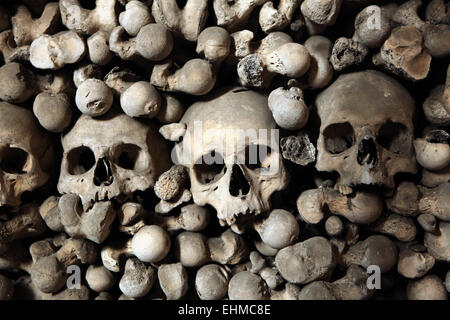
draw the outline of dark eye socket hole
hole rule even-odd
[[[179,8],[182,9],[184,8],[187,2],[187,0],[176,0],[176,2]]]
[[[387,122],[381,126],[377,138],[377,143],[386,149],[396,154],[405,154],[409,152],[411,148],[411,136],[408,131],[408,130],[403,124],[392,122]]]
[[[91,169],[95,164],[95,156],[92,150],[87,147],[83,146],[70,150],[67,157],[68,161],[68,170],[69,174],[74,175],[80,175],[85,173]]]
[[[214,181],[216,181],[225,174],[226,170],[223,158],[220,154],[212,150],[211,152],[204,155],[199,159],[196,162],[194,166],[194,171],[198,181],[202,184],[208,184]]]
[[[96,8],[96,1],[94,0],[79,0],[79,2],[82,8],[90,10],[92,10]]]
[[[341,153],[345,151],[354,145],[355,140],[354,135],[354,130],[350,123],[346,122],[344,123],[338,123],[330,125],[326,127],[323,133],[324,137],[325,147],[328,152],[332,154],[337,154]]]
[[[0,168],[4,171],[11,174],[23,174],[27,173],[27,169],[28,153],[22,149],[11,147],[7,147],[3,152],[2,156],[0,160]]]
[[[270,147],[262,145],[250,145],[246,147],[245,154],[245,165],[248,169],[253,170],[262,169],[260,168],[266,169],[270,169],[270,158],[272,151]]]
[[[117,165],[118,165],[124,169],[130,170],[134,170],[137,169],[137,162],[141,149],[139,146],[130,144],[124,144],[119,147],[119,149],[118,156],[116,161]]]

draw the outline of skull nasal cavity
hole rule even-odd
[[[249,193],[250,187],[242,171],[238,165],[233,165],[231,177],[230,181],[229,190],[230,194],[235,197],[245,195]]]
[[[358,151],[357,160],[360,165],[372,165],[372,166],[376,165],[378,160],[377,151],[376,145],[372,137],[365,137],[360,143],[358,147]]]
[[[97,186],[108,186],[112,184],[113,180],[113,178],[110,163],[107,159],[103,158],[101,158],[97,163],[96,168],[94,174],[94,184]]]

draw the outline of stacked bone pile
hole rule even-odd
[[[422,1],[308,0],[187,0],[95,0],[5,0],[0,7],[0,299],[446,299],[450,288],[450,68],[450,2],[442,0]],[[274,139],[251,134],[238,143],[244,132],[278,132]]]

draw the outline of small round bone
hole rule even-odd
[[[267,300],[269,297],[269,290],[266,284],[262,278],[258,275],[252,273],[248,271],[243,271],[236,274],[230,279],[228,287],[228,295],[231,300]]]
[[[132,249],[135,256],[141,261],[150,263],[153,262],[157,262],[163,259],[168,253],[170,249],[171,245],[171,241],[169,236],[165,230],[158,226],[152,225],[150,226],[146,226],[140,229],[133,237],[131,244]]]
[[[115,281],[113,274],[107,269],[103,266],[90,265],[87,270],[85,277],[88,284],[91,290],[101,293],[102,292],[111,290],[113,288]]]
[[[327,38],[322,36],[311,36],[305,41],[304,46],[308,51],[311,57],[311,62],[310,67],[308,73],[308,84],[311,89],[323,88],[329,84],[333,76],[334,71],[329,61],[331,55],[332,45],[331,41]]]
[[[91,36],[86,40],[88,51],[87,55],[91,62],[95,64],[100,66],[108,64],[111,60],[113,55],[109,47],[109,35],[104,31],[98,31]]]
[[[323,219],[325,214],[324,210],[325,204],[331,213],[342,216],[354,223],[363,224],[368,224],[373,222],[381,215],[383,204],[380,197],[375,194],[357,191],[354,197],[348,197],[343,195],[337,190],[329,188],[319,188],[310,190],[304,191],[297,200],[297,208],[301,216],[306,222],[316,224]]]
[[[33,112],[42,127],[51,132],[63,132],[70,124],[72,117],[72,113],[70,101],[66,94],[62,93],[54,95],[52,94],[43,92],[37,95],[33,104]]]
[[[299,225],[294,216],[288,211],[280,209],[272,210],[267,218],[254,225],[255,229],[261,237],[262,241],[271,247],[277,249],[281,249],[294,243],[298,237],[300,230]]]
[[[336,254],[331,243],[326,239],[322,237],[314,237],[302,242],[284,248],[279,251],[275,258],[275,264],[280,273],[283,278],[291,283],[298,284],[305,284],[317,280],[323,279],[328,277],[334,269],[336,262]]]
[[[35,39],[30,46],[30,62],[35,68],[42,69],[50,69],[55,70],[60,69],[65,66],[63,65],[76,63],[82,59],[86,52],[86,46],[84,41],[75,31],[63,31],[51,36],[47,35],[43,35]]]
[[[124,273],[119,283],[119,287],[123,294],[131,298],[140,298],[146,295],[151,289],[155,281],[156,275],[156,271],[152,267],[148,267],[142,262],[135,258],[129,258],[126,263]]]
[[[224,29],[220,27],[210,27],[203,30],[198,37],[196,51],[199,55],[203,55],[206,59],[212,63],[219,64],[229,56],[231,43],[231,38],[228,32]]]
[[[388,37],[392,29],[390,20],[385,8],[374,5],[365,7],[356,17],[355,22],[355,33],[352,39],[356,40],[364,45],[369,48],[379,48]],[[374,15],[380,13],[379,18],[377,15],[377,20],[374,22],[379,23],[375,28],[373,21]]]
[[[33,19],[31,14],[27,7],[22,5],[18,6],[16,14],[12,17],[11,16],[12,31],[14,35],[14,39],[17,46],[29,45],[34,40],[43,34],[51,34],[55,32],[60,23],[59,21],[60,15],[58,4],[56,2],[52,2],[46,4],[41,16],[37,19]]]
[[[342,0],[305,0],[301,5],[301,11],[306,19],[311,21],[316,24],[329,26],[334,24],[336,20],[340,10],[342,4]]]
[[[414,146],[416,154],[416,158],[419,164],[423,167],[429,170],[434,171],[441,170],[450,165],[450,135],[443,130],[433,130],[427,133],[424,138],[419,138],[414,141]]]
[[[182,104],[178,99],[171,95],[162,92],[161,97],[161,106],[159,111],[156,117],[159,121],[165,124],[174,123],[178,122],[181,118],[185,110]]]
[[[113,93],[111,89],[102,81],[97,79],[88,79],[81,84],[78,88],[76,92],[75,102],[78,108],[81,112],[90,116],[95,117],[103,115],[108,112],[112,105],[113,101]]]
[[[214,264],[209,264],[202,267],[197,271],[195,281],[195,286],[197,293],[201,300],[219,300],[223,298],[227,295],[228,290],[229,276],[228,271],[222,266]]]
[[[152,118],[156,116],[159,111],[161,104],[161,98],[158,92],[150,83],[144,81],[140,81],[135,83],[122,93],[120,97],[120,104],[123,110],[128,116],[133,117],[143,117]]]
[[[155,65],[152,73],[150,82],[159,89],[170,92],[181,92],[196,96],[204,95],[210,92],[213,88],[216,82],[216,77],[213,66],[208,61],[201,59],[192,59],[185,63],[183,67],[172,74],[170,74],[170,70],[173,65],[171,60],[163,64]]]
[[[422,214],[418,216],[417,221],[424,230],[428,232],[434,232],[436,229],[437,226],[437,222],[436,217],[430,214]]]
[[[186,231],[179,234],[176,238],[173,245],[174,253],[177,259],[183,266],[188,267],[197,267],[202,265],[209,260],[209,255],[208,248],[206,242],[206,238],[203,234],[192,232]]]
[[[331,216],[329,217],[328,217],[325,223],[325,228],[327,233],[331,236],[337,236],[341,235],[344,230],[344,226],[341,219],[339,217],[335,216]]]
[[[397,267],[397,271],[403,276],[410,279],[419,278],[425,275],[429,270],[433,268],[435,261],[434,257],[427,252],[421,252],[417,250],[412,246],[407,244],[400,247],[398,262]]]
[[[409,282],[407,288],[407,296],[409,300],[446,300],[448,299],[446,290],[441,279],[435,275],[428,275],[423,278],[418,280],[414,280]]]
[[[146,25],[152,23],[152,17],[149,8],[143,3],[139,1],[133,0],[127,3],[124,11],[119,14],[119,21],[120,25],[124,28],[127,33],[132,36],[136,36],[141,28]]]
[[[281,87],[271,92],[268,98],[268,104],[274,118],[278,126],[287,130],[298,130],[305,126],[309,117],[309,110],[303,99],[303,93],[301,89],[296,87],[292,87],[288,90]]]
[[[366,268],[372,265],[377,265],[380,269],[382,273],[384,273],[392,269],[396,265],[398,254],[397,249],[393,242],[387,237],[379,235],[369,237],[365,240],[357,243],[349,248],[340,258],[340,265],[349,266],[352,264],[356,264]]]
[[[61,14],[62,22],[68,29],[73,30],[85,35],[91,35],[100,30],[109,33],[117,24],[116,14],[115,12],[116,0],[95,0],[95,8],[91,10],[83,8],[78,0],[60,0],[59,5]]]
[[[187,293],[188,289],[188,275],[185,269],[181,263],[175,263],[171,264],[163,264],[159,266],[158,271],[158,277],[160,286],[166,296],[167,300],[179,300]]]

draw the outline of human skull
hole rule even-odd
[[[98,118],[92,118],[86,115],[82,115],[71,130],[61,139],[64,150],[58,187],[60,193],[74,193],[79,195],[85,207],[93,202],[112,200],[120,196],[125,198],[138,190],[143,191],[153,186],[159,175],[168,168],[169,162],[167,149],[161,137],[145,122],[130,118],[124,114],[118,114],[111,112],[105,116]]]
[[[31,112],[23,108],[4,102],[0,102],[0,206],[19,206],[21,202],[21,197],[24,192],[28,191],[32,191],[46,183],[49,179],[49,175],[46,171],[51,167],[53,159],[53,150],[49,138],[41,129],[38,123]]]
[[[344,186],[375,185],[390,188],[394,188],[394,177],[398,172],[415,173],[417,170],[413,146],[413,125],[414,101],[407,91],[395,80],[380,72],[368,71],[342,75],[328,88],[318,96],[315,103],[321,122],[319,138],[317,144],[318,154],[316,166],[318,171],[339,172],[339,184]]]
[[[257,214],[270,210],[270,196],[276,191],[284,189],[288,183],[288,176],[278,149],[278,132],[273,118],[267,104],[267,97],[259,93],[242,88],[227,88],[218,92],[208,99],[194,104],[187,110],[180,122],[186,124],[186,131],[182,141],[175,146],[177,161],[188,168],[191,182],[191,190],[195,204],[202,206],[208,204],[215,208],[221,223],[233,224],[239,214]]]

